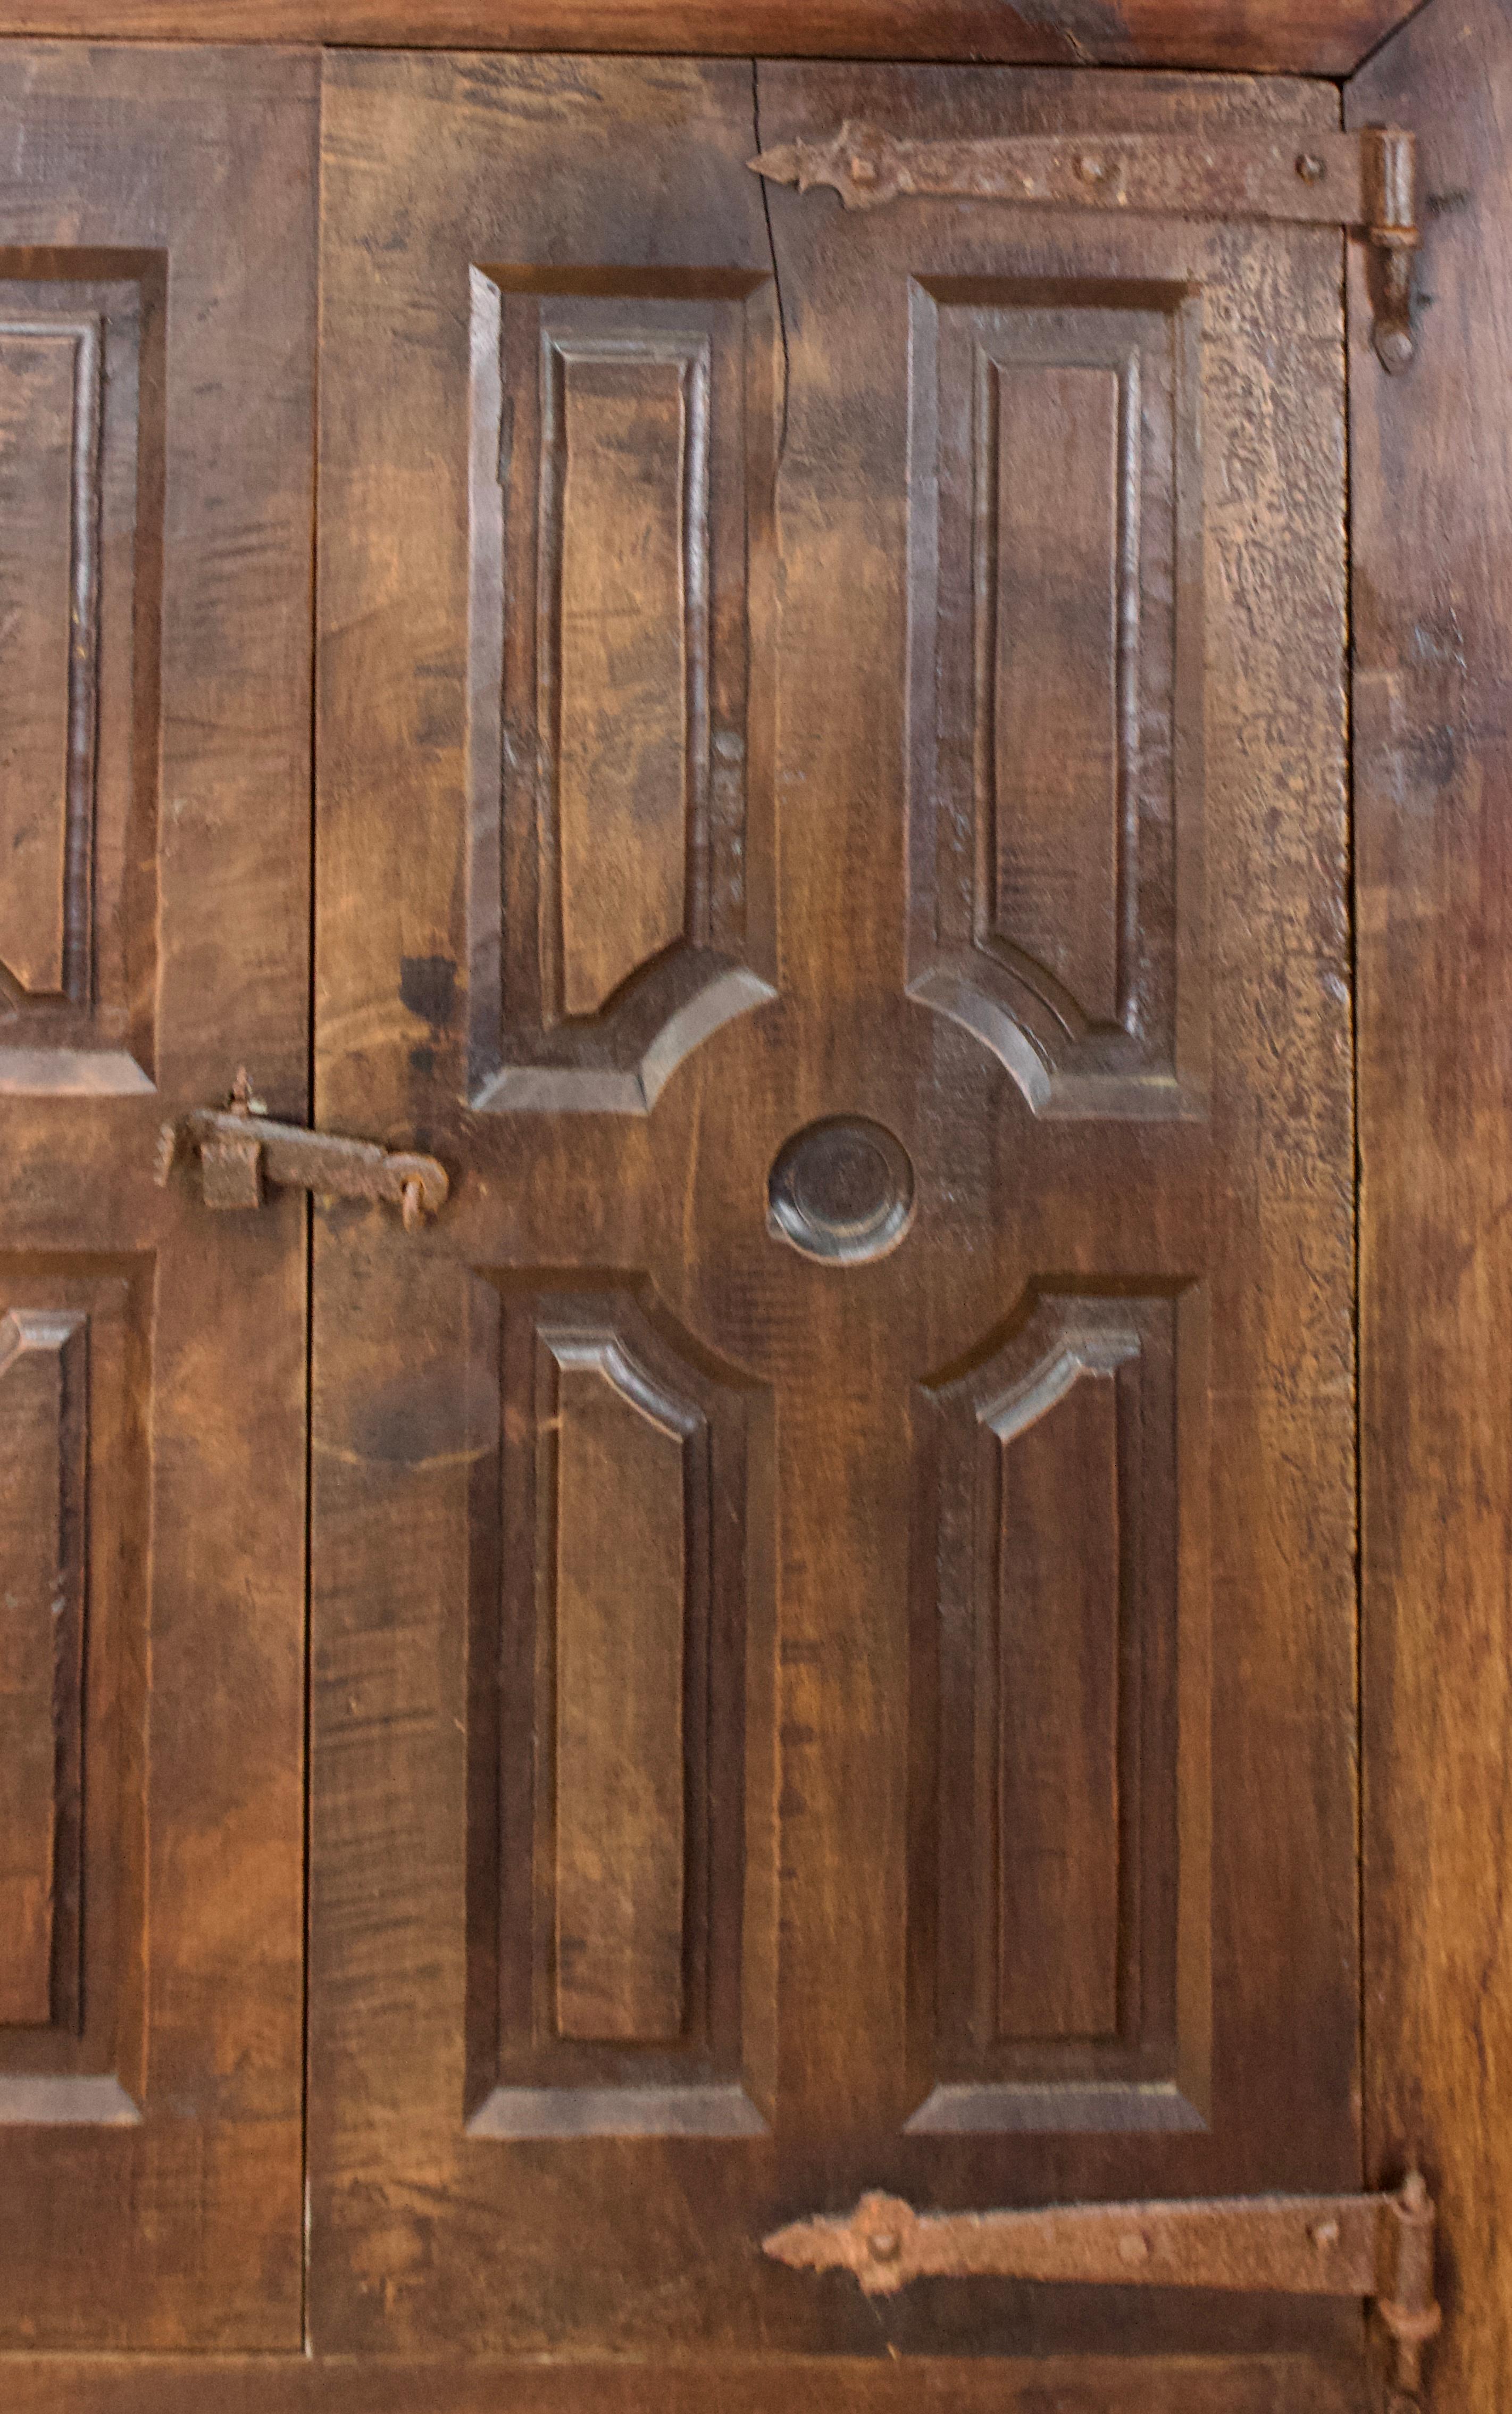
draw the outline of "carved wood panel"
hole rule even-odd
[[[0,256],[0,839],[7,872],[0,904],[0,1092],[128,1092],[151,1087],[156,946],[157,675],[162,476],[162,266],[156,259],[64,253]]]
[[[928,2024],[938,2084],[911,2124],[925,2129],[1199,2127],[1207,2092],[1201,1990],[1181,2005],[1178,1967],[1185,1931],[1189,1982],[1209,1893],[1203,1836],[1206,1572],[1190,1536],[1182,1554],[1182,1496],[1199,1530],[1203,1466],[1198,1298],[1046,1294],[973,1364],[922,1395],[928,1546],[916,1611],[922,1700],[935,1704],[930,1778],[915,1810],[922,1840],[914,1912],[932,1941]],[[1188,1363],[1186,1415],[1178,1419],[1178,1330]]]
[[[474,2135],[745,2134],[763,2124],[741,2081],[744,1829],[739,1775],[745,1753],[747,1403],[742,1393],[711,1376],[625,1291],[500,1289],[478,1276],[470,1304],[478,1400],[498,1403],[473,1490],[471,2065]]]
[[[1200,830],[1202,613],[1197,455],[1198,309],[1181,287],[1073,287],[933,278],[912,287],[913,395],[912,852],[917,876],[910,957],[912,992],[968,1027],[1004,1062],[1037,1111],[1169,1115],[1200,1096],[1206,1024]]]
[[[722,1021],[769,995],[773,948],[767,664],[752,643],[752,616],[763,613],[773,430],[763,362],[773,307],[767,279],[735,272],[583,273],[574,278],[497,268],[473,270],[468,753],[471,792],[469,1085],[479,1104],[644,1111],[682,1056]]]

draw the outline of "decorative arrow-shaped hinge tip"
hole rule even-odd
[[[750,171],[770,181],[790,185],[799,183],[800,164],[796,144],[789,142],[773,145],[749,159],[747,164]]]

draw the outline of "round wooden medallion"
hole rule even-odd
[[[913,1172],[908,1154],[895,1137],[880,1125],[859,1117],[836,1117],[811,1124],[789,1138],[777,1156],[768,1181],[771,1226],[806,1255],[823,1260],[855,1262],[875,1258],[892,1246],[906,1230],[913,1207]]]

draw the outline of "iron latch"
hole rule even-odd
[[[226,1109],[197,1109],[161,1128],[156,1179],[166,1185],[176,1161],[199,1159],[204,1204],[215,1210],[250,1209],[262,1204],[265,1183],[308,1189],[319,1196],[385,1201],[400,1207],[406,1230],[413,1231],[445,1204],[450,1187],[446,1170],[431,1155],[386,1150],[383,1146],[271,1121],[243,1067]]]
[[[1418,244],[1416,140],[1412,132],[1388,127],[1300,137],[1269,133],[1021,135],[956,141],[898,138],[867,122],[849,120],[818,142],[798,139],[768,147],[748,164],[762,177],[800,187],[833,186],[848,209],[869,209],[907,195],[1099,208],[1115,212],[1337,226],[1361,234],[1371,249],[1375,350],[1387,372],[1403,370],[1413,357],[1413,261]]]
[[[1040,2282],[1211,2288],[1371,2300],[1391,2348],[1396,2390],[1410,2400],[1420,2393],[1422,2352],[1443,2323],[1433,2291],[1435,2210],[1421,2176],[1414,2171],[1395,2193],[1194,2199],[920,2214],[902,2199],[872,2192],[847,2216],[815,2216],[778,2229],[763,2243],[766,2256],[798,2269],[851,2271],[867,2295],[892,2294],[917,2278],[987,2276]]]

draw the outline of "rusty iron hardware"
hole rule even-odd
[[[446,1204],[450,1185],[446,1170],[431,1155],[386,1150],[383,1146],[270,1121],[243,1067],[226,1109],[196,1109],[161,1129],[156,1179],[166,1185],[176,1161],[199,1156],[204,1204],[217,1210],[258,1208],[262,1202],[264,1183],[307,1188],[320,1196],[389,1202],[400,1208],[406,1230],[413,1232]]]
[[[864,2196],[852,2214],[798,2220],[763,2240],[764,2255],[800,2270],[849,2270],[867,2295],[890,2295],[919,2277],[992,2276],[1044,2282],[1194,2287],[1371,2299],[1392,2352],[1395,2389],[1410,2401],[1420,2392],[1422,2352],[1442,2323],[1433,2290],[1435,2210],[1421,2176],[1413,2171],[1396,2192],[1371,2195],[1244,2198],[1102,2204],[920,2215],[905,2201],[877,2192]]]
[[[818,142],[801,139],[770,146],[748,163],[759,176],[808,189],[833,186],[848,209],[871,209],[904,196],[975,199],[1163,215],[1339,226],[1361,233],[1373,254],[1374,349],[1388,373],[1403,370],[1413,357],[1413,261],[1417,246],[1416,138],[1393,127],[1309,136],[1154,134],[1027,135],[956,141],[902,139],[863,121],[848,120]]]

